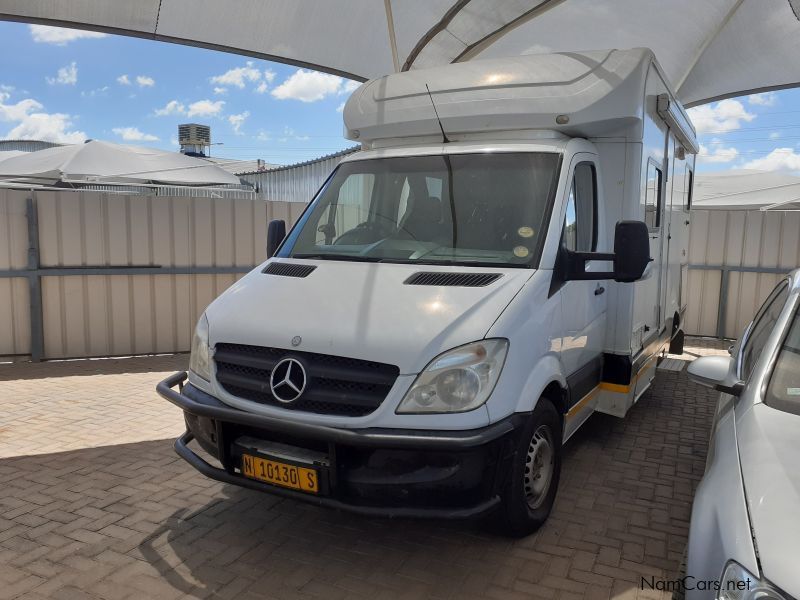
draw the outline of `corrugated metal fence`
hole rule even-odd
[[[306,205],[268,202],[251,197],[238,199],[130,196],[98,192],[54,191],[0,189],[0,355],[31,355],[33,359],[142,354],[188,350],[194,323],[210,301],[265,258],[267,221],[277,217],[293,223]]]
[[[289,166],[272,169],[262,172],[241,174],[239,178],[251,185],[267,200],[289,202],[308,203],[340,161],[346,156],[356,151],[355,147],[316,160]]]
[[[687,294],[688,304],[685,320],[686,332],[690,334],[732,338],[739,336],[769,293],[784,274],[800,265],[800,211],[718,210],[694,210],[691,214]]]

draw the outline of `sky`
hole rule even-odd
[[[261,158],[269,163],[288,164],[311,159],[354,145],[342,137],[343,127],[341,109],[356,82],[317,72],[221,52],[135,38],[0,21],[0,139],[40,139],[70,143],[96,139],[177,150],[177,124],[195,122],[211,125],[212,141],[223,145],[211,147],[211,155],[239,159]]]
[[[242,160],[260,158],[272,164],[288,164],[308,160],[354,145],[342,137],[342,106],[357,84],[338,77],[286,65],[214,51],[140,39],[0,21],[0,138],[37,139],[76,143],[90,138],[177,150],[177,124],[196,121],[212,126],[213,155]],[[800,174],[800,90],[787,90],[740,97],[689,109],[702,146],[698,162],[699,172],[743,168],[786,171]]]

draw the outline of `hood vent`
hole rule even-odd
[[[261,272],[272,275],[291,277],[302,278],[307,277],[307,276],[316,269],[316,265],[299,264],[284,262],[272,262]]]
[[[481,287],[489,285],[501,277],[503,274],[495,273],[459,273],[437,272],[417,272],[405,280],[404,284],[409,285],[442,286],[467,287]]]

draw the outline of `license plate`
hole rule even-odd
[[[319,492],[318,472],[314,469],[300,467],[277,461],[244,454],[242,458],[242,472],[247,477],[272,484],[315,494]]]

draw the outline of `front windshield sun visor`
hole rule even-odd
[[[538,265],[554,201],[562,155],[556,152],[490,153],[442,155],[387,158],[350,161],[340,165],[305,212],[277,255],[287,258],[436,265],[534,268]]]

